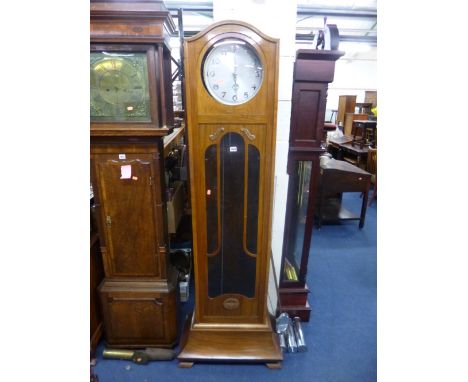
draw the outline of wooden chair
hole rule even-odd
[[[374,186],[372,194],[370,198],[369,199],[368,206],[370,206],[373,200],[376,199],[377,195],[377,148],[372,148],[370,147],[368,152],[367,161],[367,171],[372,174],[371,178],[371,182]]]

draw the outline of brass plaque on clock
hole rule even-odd
[[[150,99],[148,77],[147,55],[143,52],[92,52],[90,56],[90,114],[92,122],[151,122]]]

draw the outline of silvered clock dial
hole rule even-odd
[[[212,96],[221,103],[228,105],[238,105],[249,101],[256,95],[262,85],[263,77],[263,65],[255,49],[246,42],[239,39],[234,39],[231,38],[218,41],[208,53],[205,58],[202,70],[205,87]]]
[[[148,79],[147,58],[146,53],[140,53],[92,52],[90,58],[90,112],[92,121],[133,122],[145,122],[151,120],[150,101]]]

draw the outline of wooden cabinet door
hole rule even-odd
[[[150,155],[143,155],[125,160],[116,160],[112,157],[103,155],[97,157],[95,167],[100,198],[101,224],[105,239],[105,248],[103,252],[107,261],[108,272],[107,277],[131,276],[136,277],[152,277],[160,275],[160,269],[158,249],[157,232],[156,206],[154,184],[155,175],[153,163]],[[123,166],[129,166],[131,172],[128,179],[123,172]]]
[[[106,327],[107,340],[111,343],[116,343],[143,342],[148,343],[154,341],[162,341],[165,337],[165,332],[164,317],[165,309],[164,302],[159,295],[135,296],[129,293],[123,294],[109,294],[105,303],[106,317],[107,324]]]
[[[323,135],[323,125],[325,118],[325,109],[327,88],[327,84],[302,82],[295,82],[293,89],[292,112],[291,121],[290,142],[290,146],[295,148],[308,147],[320,147]]]

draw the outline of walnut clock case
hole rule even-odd
[[[212,25],[192,38],[186,39],[184,44],[188,130],[190,159],[192,217],[195,276],[195,311],[187,321],[179,357],[179,367],[189,367],[199,361],[261,362],[270,367],[280,367],[282,356],[276,336],[272,331],[266,304],[271,230],[275,148],[279,40],[267,36],[252,26],[239,21],[224,21]]]
[[[106,343],[113,347],[142,347],[151,346],[172,347],[177,341],[177,300],[175,275],[168,261],[168,240],[164,185],[163,140],[173,123],[170,51],[167,39],[175,30],[172,18],[162,2],[98,2],[91,2],[90,105],[91,127],[91,173],[105,278],[99,287]]]

